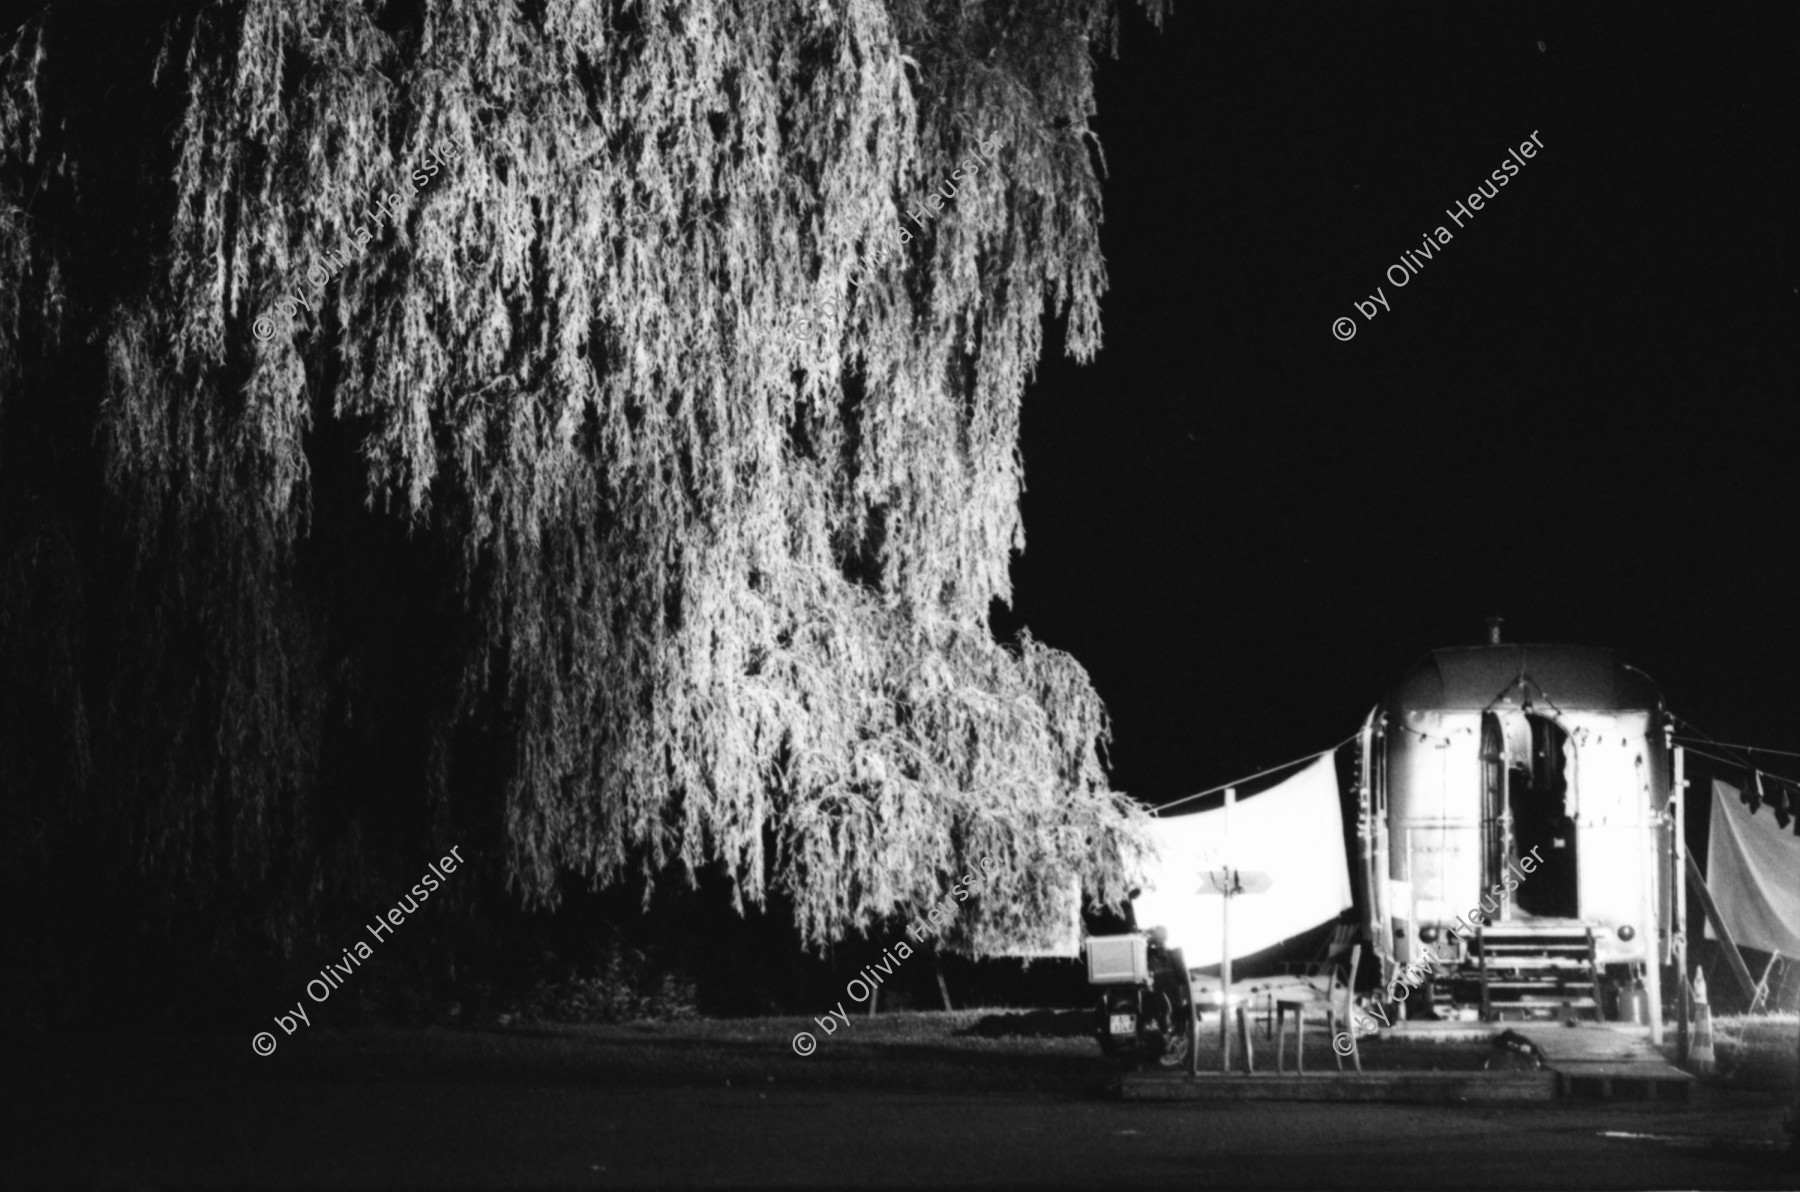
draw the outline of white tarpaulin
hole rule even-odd
[[[1800,958],[1800,838],[1779,826],[1771,809],[1765,806],[1755,814],[1741,801],[1739,789],[1715,778],[1705,881],[1723,922],[1738,945]],[[1717,938],[1709,921],[1706,928],[1707,938]]]
[[[1154,819],[1149,827],[1161,859],[1153,861],[1141,895],[1132,901],[1138,928],[1167,927],[1170,947],[1181,948],[1190,968],[1221,963],[1221,896],[1199,892],[1205,884],[1204,874],[1226,863],[1242,871],[1262,871],[1274,879],[1268,892],[1233,896],[1230,932],[1232,959],[1265,949],[1331,920],[1353,904],[1334,756],[1330,752],[1276,787],[1237,802],[1229,813],[1229,839],[1225,836],[1225,809]]]

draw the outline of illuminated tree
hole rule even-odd
[[[54,7],[18,32],[0,75],[0,420],[6,501],[0,657],[24,676],[0,748],[0,775],[25,784],[17,862],[44,865],[59,831],[116,830],[145,869],[198,881],[202,897],[306,867],[326,843],[313,815],[326,721],[347,697],[340,610],[308,580],[313,559],[338,547],[312,519],[320,474],[353,466],[366,505],[454,564],[449,679],[376,693],[432,707],[425,836],[444,826],[460,731],[494,725],[502,764],[484,810],[507,882],[528,905],[553,905],[561,873],[605,883],[722,863],[751,903],[778,889],[813,943],[929,900],[984,853],[1005,863],[966,943],[979,952],[1061,916],[1071,880],[1116,900],[1137,846],[1136,810],[1104,780],[1105,713],[1078,663],[1028,637],[996,644],[986,621],[1021,547],[1019,409],[1048,312],[1066,320],[1066,350],[1085,361],[1098,347],[1100,197],[1090,133],[1092,45],[1114,39],[1108,0],[998,3],[844,0],[704,2],[240,0],[165,4],[130,79],[174,113],[173,143],[107,147],[63,112],[110,102],[56,72],[87,35]],[[25,460],[53,440],[97,445],[92,473],[48,480]],[[985,139],[992,165],[949,182]],[[43,504],[51,490],[91,493],[86,505]],[[942,186],[942,211],[904,218]],[[106,170],[102,148],[142,164]],[[101,222],[129,199],[123,229]]]

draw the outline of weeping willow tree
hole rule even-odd
[[[411,0],[164,0],[124,34],[117,78],[72,65],[97,34],[52,6],[11,38],[0,82],[0,486],[6,494],[0,658],[15,669],[0,765],[15,790],[14,862],[47,867],[76,831],[120,841],[138,867],[217,900],[281,877],[300,900],[327,880],[317,862],[361,821],[318,813],[330,725],[356,682],[341,644],[356,630],[308,574],[336,550],[320,478],[347,475],[366,514],[400,529],[393,548],[439,553],[448,666],[359,699],[417,703],[429,726],[417,838],[486,830],[493,873],[524,906],[552,906],[569,874],[599,884],[725,867],[742,906],[780,894],[811,944],[918,910],[981,856],[1002,864],[959,942],[979,954],[1066,920],[1073,884],[1116,902],[1137,860],[1140,812],[1105,781],[1105,711],[1078,663],[1029,637],[997,643],[987,621],[1020,548],[1020,401],[1053,316],[1078,360],[1097,350],[1102,289],[1091,54],[1117,38],[1110,0]],[[453,801],[467,732],[481,725],[489,780],[472,805]],[[132,144],[95,126],[133,106],[149,112]],[[54,443],[67,450],[62,472],[36,463]],[[276,928],[294,900],[270,899]]]

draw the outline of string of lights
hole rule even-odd
[[[1800,752],[1748,745],[1717,742],[1708,738],[1701,741],[1677,736],[1674,740],[1686,744],[1710,744],[1716,747],[1738,751],[1800,758]]]

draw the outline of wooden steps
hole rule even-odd
[[[1601,1020],[1603,1011],[1593,929],[1585,924],[1530,922],[1489,924],[1478,928],[1470,949],[1476,968],[1483,1019],[1487,1021],[1540,1020]]]

